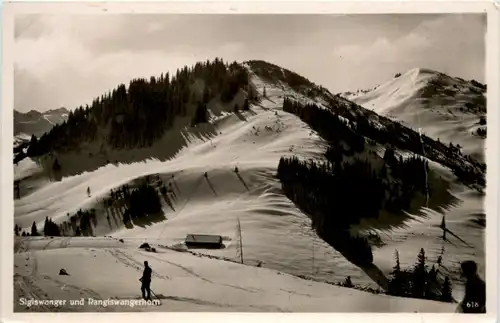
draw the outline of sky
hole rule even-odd
[[[156,76],[197,62],[220,57],[226,61],[265,60],[291,70],[327,88],[333,93],[370,88],[390,80],[396,74],[416,67],[429,68],[454,76],[485,82],[485,46],[486,16],[479,14],[459,14],[437,15],[422,14],[358,15],[175,15],[158,14],[66,15],[18,15],[15,20],[15,47],[14,104],[17,111],[26,112],[33,109],[41,111],[63,107],[73,109],[81,105],[90,104],[93,99],[123,83],[127,85],[132,78]]]

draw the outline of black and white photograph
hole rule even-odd
[[[486,225],[495,214],[487,214],[487,138],[499,122],[490,117],[487,95],[492,86],[487,80],[487,13],[292,13],[112,13],[51,13],[47,11],[16,14],[13,18],[13,94],[12,116],[13,148],[10,179],[13,214],[9,235],[13,240],[13,293],[11,306],[14,313],[69,312],[408,313],[490,314],[490,284],[497,286],[496,273],[485,274],[490,253],[497,254],[496,247],[486,248]]]

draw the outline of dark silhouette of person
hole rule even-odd
[[[141,283],[141,290],[143,299],[147,300],[151,300],[151,292],[150,287],[152,270],[149,266],[147,261],[144,261],[145,269],[144,267],[143,275],[140,279]],[[147,298],[146,295],[146,290],[147,292]]]
[[[465,261],[461,263],[461,268],[462,274],[466,279],[465,292],[464,300],[460,303],[463,313],[486,313],[486,299],[485,282],[481,279],[477,273],[477,266],[476,262],[472,261]]]
[[[205,172],[204,175],[205,178],[208,178],[207,172]]]

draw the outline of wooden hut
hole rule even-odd
[[[223,248],[222,237],[219,235],[196,234],[195,234],[188,234],[185,239],[185,243],[188,248],[193,248],[214,249],[219,249]]]

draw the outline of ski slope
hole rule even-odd
[[[15,223],[28,230],[34,220],[40,231],[47,215],[57,223],[67,220],[67,215],[81,209],[96,208],[98,220],[95,232],[98,236],[106,235],[125,239],[123,245],[97,238],[67,238],[51,240],[45,251],[30,248],[15,257],[16,272],[21,280],[31,279],[28,267],[46,268],[44,275],[57,275],[59,268],[65,268],[76,276],[63,277],[66,283],[76,286],[73,292],[79,294],[78,289],[91,289],[103,297],[131,297],[139,292],[137,271],[115,261],[116,253],[123,251],[140,263],[146,259],[161,273],[173,278],[152,286],[156,292],[169,296],[163,303],[181,310],[315,311],[396,311],[453,312],[455,306],[424,301],[397,299],[397,308],[392,298],[298,279],[277,272],[309,276],[315,279],[342,282],[349,275],[355,285],[376,287],[375,283],[361,270],[316,236],[311,229],[310,220],[281,193],[279,181],[274,178],[279,159],[288,155],[299,155],[303,158],[321,158],[325,142],[296,116],[280,111],[284,95],[307,100],[284,85],[267,84],[253,75],[253,82],[261,94],[266,87],[267,98],[247,112],[220,115],[215,123],[219,135],[212,138],[191,138],[188,145],[167,161],[150,159],[143,162],[105,166],[93,171],[63,178],[60,182],[41,182],[42,169],[27,158],[15,168],[15,176],[34,189],[15,202]],[[464,202],[446,211],[449,227],[473,246],[451,245],[440,240],[441,230],[435,225],[440,223],[442,215],[429,211],[428,216],[382,237],[386,244],[373,250],[375,264],[387,275],[392,269],[394,249],[399,249],[402,267],[412,266],[421,247],[425,247],[429,261],[435,261],[444,245],[447,252],[443,262],[456,286],[454,297],[462,298],[458,269],[459,261],[473,257],[480,265],[480,272],[484,272],[484,246],[482,229],[470,225],[471,214],[482,212],[482,198],[463,191],[463,187],[457,187],[454,193],[463,195]],[[162,206],[166,220],[138,223],[128,230],[114,213],[110,222],[106,221],[103,199],[109,196],[110,190],[155,173],[166,183],[172,183],[177,198],[172,210],[166,203]],[[221,257],[238,259],[236,223],[239,218],[241,222],[245,264],[252,265],[262,262],[262,268],[247,267],[217,260],[199,259],[191,255],[162,250],[158,256],[137,250],[140,243],[147,242],[153,246],[181,246],[187,233],[217,234],[224,237],[225,249],[202,252]],[[230,306],[220,305],[220,283],[203,283],[203,279],[193,277],[185,278],[186,272],[180,266],[199,269],[208,280],[228,283],[232,281],[240,287],[261,291],[253,292],[232,288],[224,299]],[[57,282],[44,282],[43,277],[34,283],[50,295],[58,295]],[[83,268],[109,268],[104,275],[112,285],[106,286],[102,277]],[[83,151],[78,162],[84,164],[88,155]],[[164,257],[177,266],[154,259]],[[28,264],[28,259],[38,259],[39,265]],[[103,263],[86,265],[101,258]],[[80,247],[63,248],[69,243]],[[141,154],[141,151],[127,151],[131,154]],[[86,195],[88,186],[91,190],[91,196]],[[236,165],[240,174],[233,172]]]
[[[432,70],[420,68],[414,68],[403,74],[370,91],[353,94],[345,95],[346,98],[364,107],[380,114],[400,121],[404,124],[414,129],[420,129],[432,138],[439,138],[441,142],[446,143],[452,142],[463,147],[463,152],[472,155],[484,162],[484,139],[474,134],[480,126],[478,121],[482,117],[486,118],[486,102],[485,91],[470,82],[443,74]]]
[[[113,312],[146,311],[170,312],[174,311],[217,312],[337,312],[454,312],[455,306],[450,304],[377,295],[364,292],[301,279],[278,271],[211,259],[163,249],[154,254],[138,249],[135,244],[127,241],[123,243],[111,238],[33,238],[23,240],[23,252],[15,253],[15,272],[14,279],[16,286],[14,298],[21,300],[15,304],[15,311],[109,311]],[[144,259],[148,261],[153,270],[151,287],[156,299],[162,304],[130,306],[130,301],[140,299],[140,284],[138,280],[142,273]],[[49,299],[68,300],[66,304],[38,306],[28,306],[27,299],[43,299],[44,293]],[[89,299],[100,300],[114,299],[129,302],[116,305],[92,304]],[[69,299],[78,300],[85,297],[85,306],[69,305]],[[57,275],[62,267],[69,275]]]

